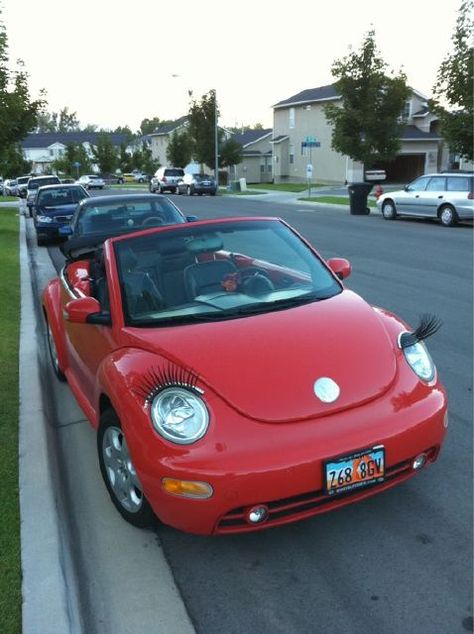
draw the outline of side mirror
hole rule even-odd
[[[347,259],[343,258],[332,258],[327,260],[327,264],[330,268],[340,280],[347,278],[351,273],[352,268],[350,263]]]
[[[72,300],[65,305],[64,310],[64,315],[65,319],[73,323],[111,325],[111,321],[110,314],[102,312],[98,300],[92,297],[84,297]]]
[[[60,227],[59,226],[58,232],[60,236],[68,236],[72,235],[73,231],[71,226],[69,225],[64,225]]]
[[[188,222],[194,222],[199,220],[198,216],[192,215],[188,215],[190,216],[186,216],[187,223]]]

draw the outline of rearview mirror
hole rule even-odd
[[[187,222],[194,222],[199,220],[198,216],[194,215],[187,215],[186,218]]]
[[[110,314],[105,312],[101,312],[101,308],[98,300],[92,297],[84,297],[72,300],[65,305],[64,310],[64,316],[67,321],[74,323],[107,325],[111,325],[111,321]]]
[[[351,273],[352,268],[350,263],[347,259],[343,258],[332,258],[327,260],[327,264],[330,268],[340,280],[347,278]]]

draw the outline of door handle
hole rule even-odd
[[[438,198],[438,199],[442,199],[443,197],[443,195],[439,195]]]
[[[416,195],[415,198],[419,198],[419,195]]]

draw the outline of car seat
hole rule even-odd
[[[227,274],[237,272],[237,268],[234,263],[229,260],[223,260],[219,259],[190,265],[184,269],[184,280],[186,292],[188,299],[192,300],[198,295],[216,292],[224,292],[222,285],[223,280]]]

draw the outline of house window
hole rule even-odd
[[[261,164],[260,167],[260,173],[264,173],[265,168],[264,164]]]
[[[50,156],[53,157],[54,155],[54,151],[55,150],[51,149],[49,151]]]
[[[294,129],[295,127],[295,107],[294,109],[293,107],[289,109],[289,127],[290,129]]]
[[[291,144],[289,147],[289,162],[290,164],[294,164],[294,145]]]
[[[272,171],[272,164],[270,163],[268,163],[267,168],[268,173],[271,173]]]
[[[404,105],[404,107],[402,113],[402,118],[403,120],[407,120],[410,116],[411,106],[411,102],[408,100],[407,100]]]

